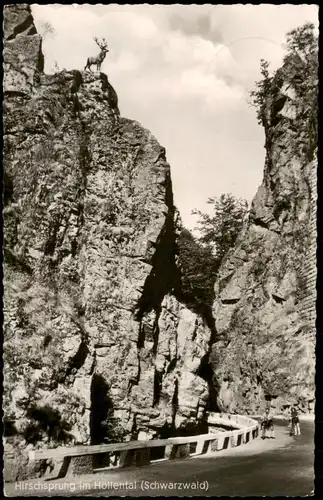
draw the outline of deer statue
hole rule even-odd
[[[97,71],[100,71],[101,67],[101,65],[106,56],[106,53],[110,51],[107,47],[107,42],[103,38],[101,42],[100,42],[96,36],[94,40],[99,47],[100,47],[101,51],[97,57],[89,57],[87,60],[86,67],[85,65],[84,72],[88,67],[92,72],[91,68],[92,64],[97,66]]]

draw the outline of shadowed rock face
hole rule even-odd
[[[276,74],[273,87],[274,91],[267,101],[265,125],[266,143],[266,156],[263,181],[253,201],[248,222],[240,235],[234,248],[223,262],[215,288],[216,298],[213,309],[217,333],[221,340],[213,344],[211,358],[214,368],[214,382],[219,387],[218,405],[228,410],[242,413],[261,409],[265,399],[272,400],[272,406],[279,411],[287,410],[290,404],[298,404],[302,412],[314,412],[316,261],[316,188],[317,162],[311,142],[311,119],[307,99],[311,88],[317,85],[317,75],[310,75],[302,82],[303,94],[297,95],[296,77],[286,63]]]
[[[201,421],[208,398],[208,384],[198,375],[201,361],[208,351],[211,334],[203,319],[177,300],[172,293],[177,277],[176,258],[177,217],[173,204],[170,170],[163,147],[139,123],[120,117],[116,93],[104,74],[66,71],[53,75],[43,74],[41,39],[36,33],[29,6],[13,5],[5,8],[4,148],[6,161],[5,184],[5,341],[4,345],[5,383],[4,405],[6,417],[16,429],[10,439],[16,450],[59,443],[91,443],[90,423],[98,419],[90,413],[98,410],[100,403],[91,401],[94,380],[101,380],[107,392],[101,396],[107,399],[115,417],[129,436],[155,435],[165,424],[177,428]],[[23,459],[15,457],[12,479],[30,474]],[[58,434],[57,427],[65,430]],[[31,414],[29,408],[38,409]]]
[[[42,71],[44,66],[44,60],[41,48],[42,41],[35,28],[31,12],[30,6],[22,5],[11,5],[5,6],[4,13],[4,49],[3,53],[4,61],[4,75],[3,88],[7,95],[11,95],[22,96],[30,93],[34,80],[37,75],[38,71]]]

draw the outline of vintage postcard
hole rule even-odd
[[[4,246],[3,437],[5,494],[10,497],[35,496],[181,496],[306,496],[314,494],[314,443],[316,322],[318,17],[318,5],[269,4],[195,5],[41,4],[9,3],[3,7]]]

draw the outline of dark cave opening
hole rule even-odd
[[[48,334],[46,335],[45,336],[43,342],[43,347],[46,348],[50,343],[52,339],[52,336]]]
[[[216,385],[214,381],[214,376],[213,369],[209,357],[209,352],[202,357],[199,368],[198,367],[197,375],[203,379],[208,384],[209,394],[208,402],[206,410],[211,412],[218,411],[217,402],[216,404],[217,398],[217,389]]]
[[[138,338],[137,343],[138,350],[139,349],[144,347],[145,337],[145,329],[141,318],[140,322]]]
[[[167,374],[171,372],[176,367],[177,359],[178,358],[173,358],[170,362],[167,368],[166,372]]]
[[[113,408],[112,400],[109,395],[109,386],[101,375],[93,375],[91,386],[91,403],[90,426],[91,445],[102,444],[107,436],[107,432],[105,424],[107,421],[109,414]]]
[[[71,243],[71,254],[74,258],[75,257],[77,252],[78,246],[78,244],[76,240],[73,240]]]
[[[12,203],[13,195],[13,182],[11,177],[5,172],[4,173],[3,177],[4,191],[4,206],[7,206],[11,201]]]
[[[176,412],[177,412],[178,404],[178,381],[176,378],[175,381],[174,393],[173,395],[171,405],[172,403],[172,427],[174,428]]]
[[[163,373],[155,369],[154,378],[154,391],[153,406],[159,405],[158,404],[160,400],[161,391],[162,387],[162,383]]]
[[[10,420],[5,417],[3,421],[3,436],[6,437],[10,437],[16,435],[18,432],[15,425],[15,420]]]

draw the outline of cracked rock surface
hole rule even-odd
[[[266,157],[263,181],[253,201],[248,222],[222,264],[215,287],[213,318],[206,318],[183,303],[177,259],[180,218],[174,206],[170,168],[165,150],[151,133],[136,122],[120,116],[117,94],[105,74],[70,70],[46,76],[40,38],[36,31],[29,5],[19,4],[4,6],[4,220],[5,228],[4,271],[4,416],[7,427],[5,445],[5,479],[13,481],[45,474],[46,463],[28,464],[29,449],[100,442],[100,425],[109,417],[126,432],[122,439],[141,439],[205,431],[205,411],[210,408],[235,413],[258,413],[267,397],[275,409],[283,412],[296,402],[304,413],[314,412],[314,375],[316,272],[316,155],[312,148],[305,96],[299,95],[299,74],[284,67],[276,73],[275,93],[268,98],[265,111]]]
[[[211,333],[203,319],[176,299],[172,292],[176,275],[176,213],[174,209],[170,171],[165,152],[151,133],[136,122],[120,117],[117,95],[104,73],[66,71],[53,75],[43,74],[41,39],[35,30],[29,5],[13,5],[5,8],[4,148],[6,160],[5,185],[5,341],[4,345],[5,383],[4,405],[7,420],[13,422],[17,432],[10,440],[17,454],[11,465],[11,479],[44,473],[40,470],[31,470],[23,453],[34,447],[50,447],[66,443],[91,443],[91,422],[104,402],[94,395],[96,381],[100,380],[114,416],[130,436],[155,436],[164,426],[179,428],[202,421],[208,397],[208,383],[198,375],[201,360],[208,351]],[[38,415],[49,407],[66,432],[61,435],[48,432],[50,424]],[[35,430],[40,421],[43,428],[39,434]],[[29,413],[35,407],[39,413]]]
[[[213,310],[219,341],[213,344],[211,358],[214,370],[213,382],[218,388],[218,405],[225,410],[241,413],[256,413],[263,409],[265,399],[270,400],[274,411],[288,412],[291,404],[298,404],[301,412],[314,413],[315,376],[316,256],[316,187],[317,165],[316,153],[310,149],[310,116],[311,106],[307,106],[309,84],[316,86],[315,74],[311,82],[308,74],[302,83],[303,95],[290,68],[286,63],[275,75],[273,86],[275,92],[267,98],[265,113],[266,156],[263,181],[252,203],[249,219],[238,238],[235,246],[223,261],[215,287],[216,297]]]

